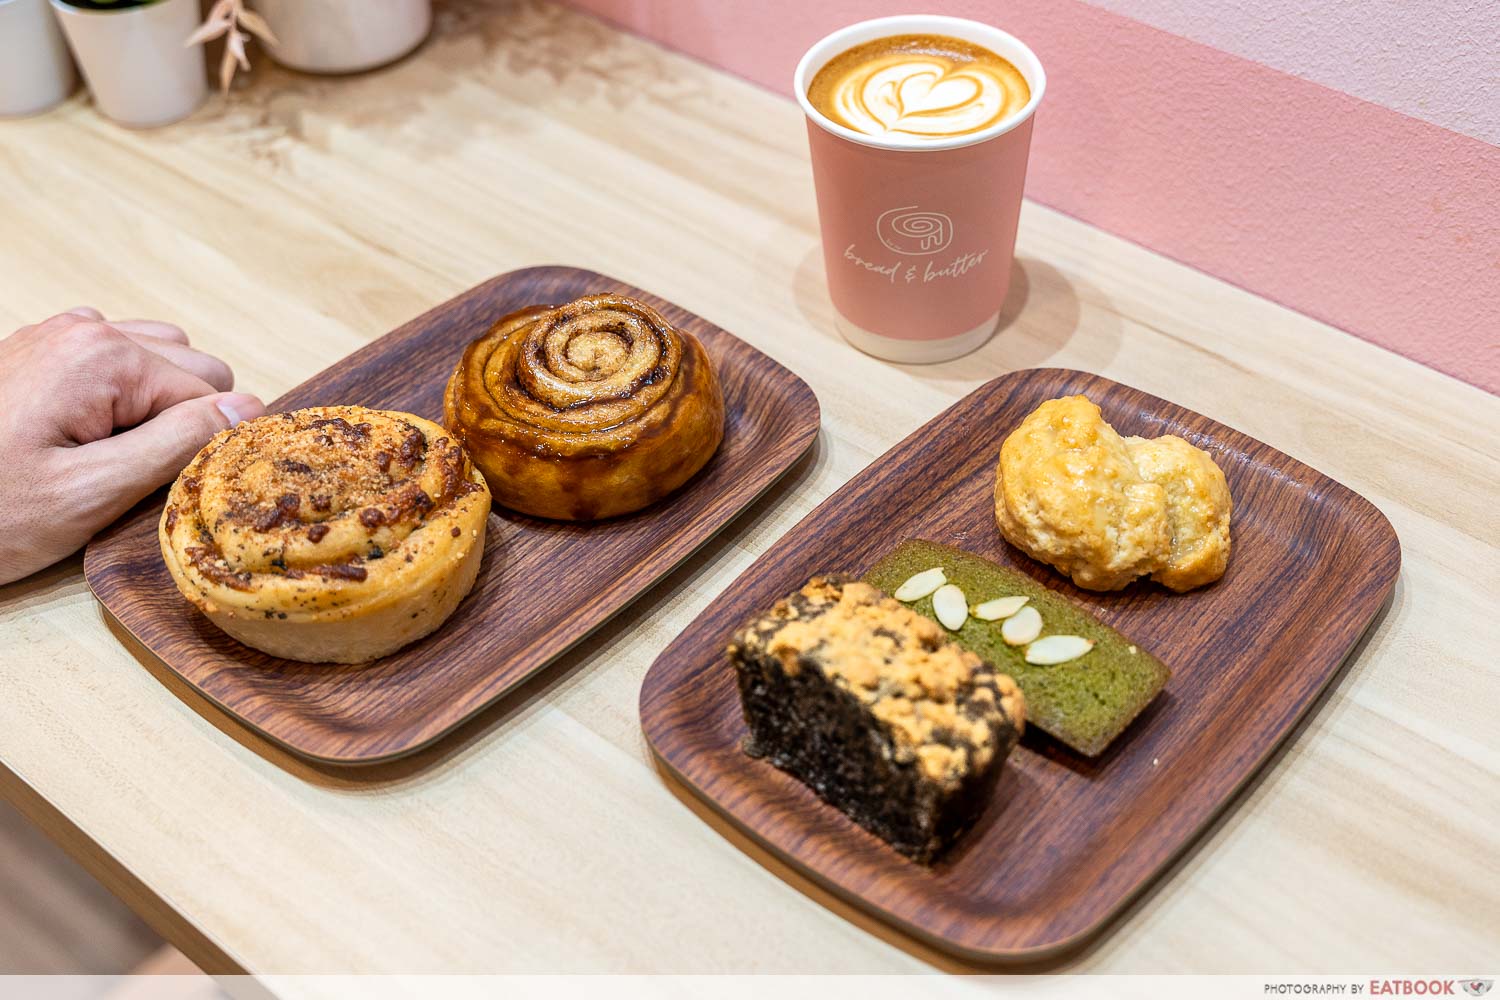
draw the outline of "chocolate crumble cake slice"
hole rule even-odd
[[[948,641],[940,625],[867,584],[834,577],[816,577],[765,614],[747,623],[734,637],[727,652],[736,670],[744,714],[751,733],[746,752],[765,758],[812,788],[820,797],[912,859],[929,864],[976,819],[1024,725],[1024,700],[1016,683],[974,654]]]

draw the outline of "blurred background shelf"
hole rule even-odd
[[[142,966],[163,947],[164,941],[12,806],[0,798],[0,973],[43,974],[114,974]]]

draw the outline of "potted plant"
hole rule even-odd
[[[432,22],[431,0],[253,0],[254,7],[264,18],[277,41],[266,46],[272,58],[287,67],[310,73],[351,73],[371,69],[397,60],[417,47],[428,35]]]
[[[71,93],[76,82],[72,59],[46,0],[0,0],[0,117],[31,115],[51,107]]]
[[[202,48],[183,45],[199,23],[199,0],[50,0],[99,109],[113,120],[130,127],[150,127],[169,123],[187,116],[201,104],[208,92]]]

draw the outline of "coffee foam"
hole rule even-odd
[[[1031,98],[1027,81],[1009,61],[981,46],[951,36],[911,33],[864,42],[833,58],[816,74],[807,92],[812,106],[834,122],[867,135],[912,140],[938,140],[980,132],[1022,109]]]

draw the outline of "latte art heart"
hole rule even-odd
[[[864,134],[924,141],[973,134],[995,125],[1021,109],[1030,98],[1029,86],[1016,68],[995,53],[959,39],[930,35],[913,35],[879,39],[856,47],[831,60],[816,76],[808,92],[811,103],[832,120]]]
[[[871,64],[843,79],[835,92],[835,102],[841,118],[852,127],[864,133],[898,132],[921,136],[947,136],[967,134],[986,128],[1004,116],[1006,101],[1001,80],[986,68],[954,68],[943,60],[895,56],[886,65]]]

